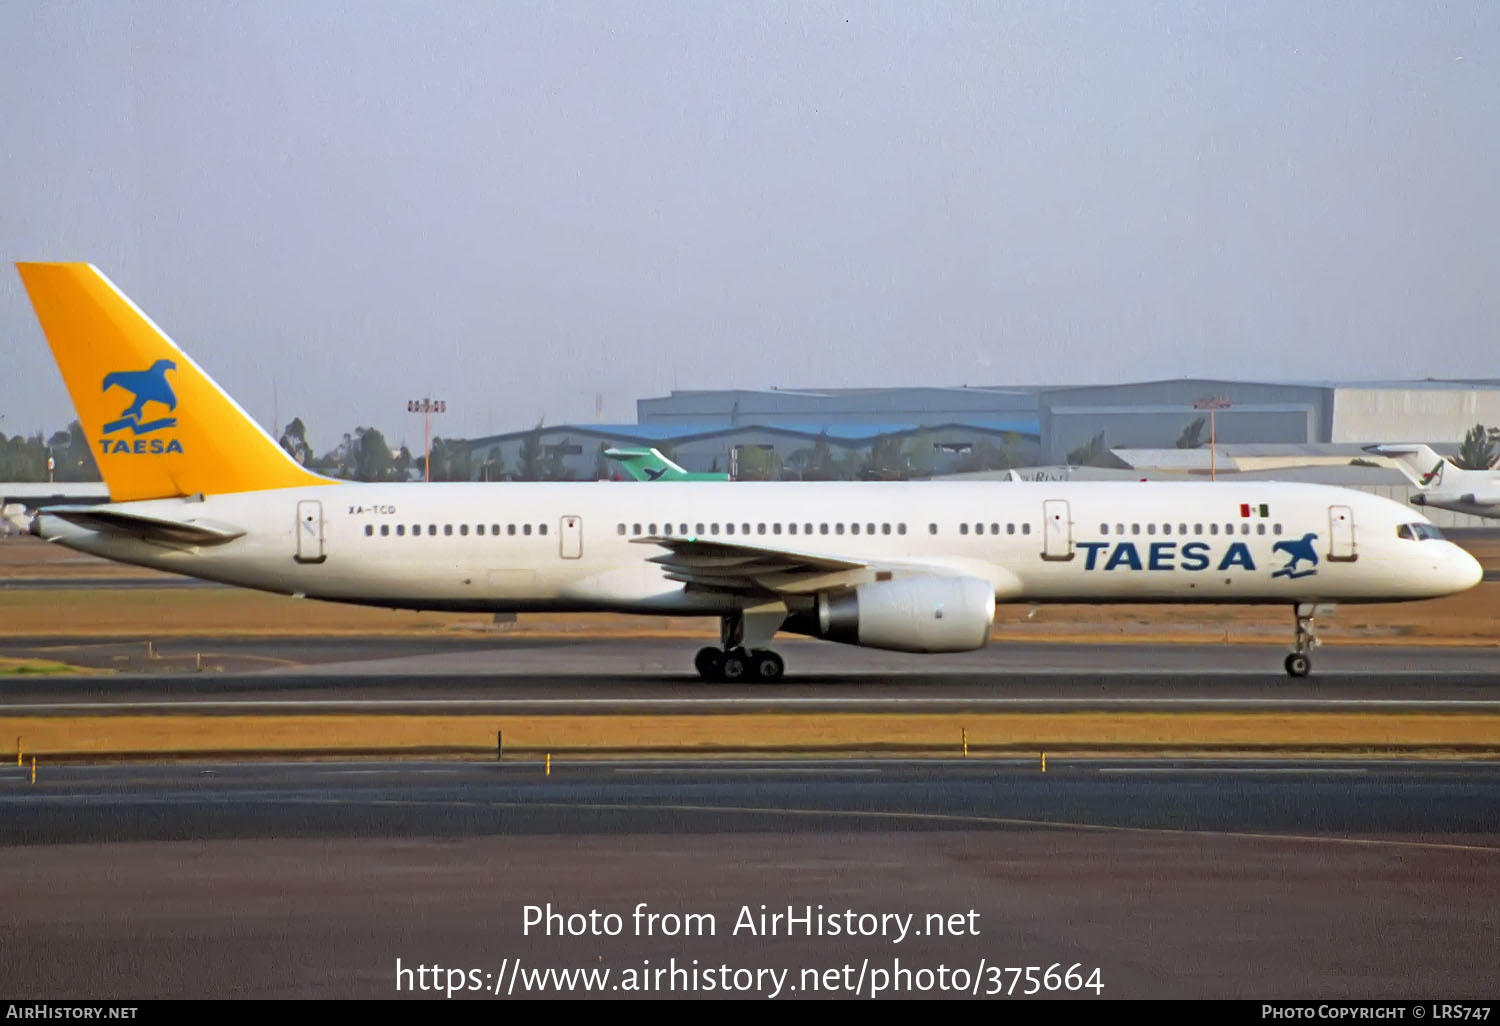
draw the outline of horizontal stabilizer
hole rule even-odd
[[[117,506],[97,505],[93,506],[64,506],[48,507],[39,511],[42,515],[54,516],[80,527],[95,531],[125,533],[147,540],[202,545],[216,545],[231,541],[246,533],[242,528],[203,518],[182,520],[124,510]]]

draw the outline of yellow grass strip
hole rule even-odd
[[[600,748],[625,749],[806,748],[894,745],[958,750],[962,731],[967,730],[970,748],[992,746],[1041,749],[1081,745],[1165,747],[1288,746],[1500,746],[1500,715],[1338,713],[1041,713],[880,715],[876,714],[810,714],[477,716],[325,715],[210,716],[206,715],[0,717],[0,737],[24,737],[24,749],[39,756],[99,753],[183,753],[234,750],[272,753],[436,747],[494,748],[496,730],[503,730],[507,748],[566,751]]]

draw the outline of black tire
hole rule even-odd
[[[1290,677],[1297,678],[1304,678],[1310,673],[1311,665],[1311,660],[1306,654],[1295,652],[1288,654],[1284,662],[1285,670]]]
[[[694,659],[694,666],[699,675],[705,680],[711,681],[718,680],[720,676],[723,656],[723,652],[719,649],[712,647],[706,647],[699,650]]]
[[[729,682],[737,682],[745,680],[751,672],[751,663],[742,650],[724,654],[720,667],[718,679]]]
[[[752,653],[750,662],[752,675],[758,680],[763,682],[772,683],[779,681],[784,676],[785,667],[783,659],[773,651],[765,650]]]

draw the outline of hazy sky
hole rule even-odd
[[[634,398],[682,388],[1089,382],[1185,376],[1292,379],[1500,375],[1500,3],[1481,2],[1113,3],[543,2],[0,2],[0,241],[4,258],[94,261],[261,421],[302,415],[320,452],[357,423],[421,444],[421,424],[404,403],[427,392],[450,403],[437,432],[465,436],[578,419],[634,420]],[[71,407],[14,271],[0,273],[0,431],[30,431],[71,420]]]

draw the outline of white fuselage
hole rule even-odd
[[[1452,593],[1477,583],[1481,572],[1471,556],[1445,540],[1397,537],[1400,524],[1425,521],[1405,506],[1365,493],[1319,485],[1268,483],[1056,482],[1038,483],[598,483],[345,484],[134,503],[119,507],[188,522],[199,519],[241,528],[244,536],[216,545],[166,544],[116,532],[86,530],[42,512],[39,533],[60,543],[109,558],[273,592],[399,608],[483,611],[602,611],[715,614],[745,606],[745,596],[685,588],[650,559],[666,550],[641,538],[682,536],[848,560],[869,568],[830,575],[824,586],[839,589],[885,576],[962,575],[990,580],[999,601],[1285,603],[1422,599]],[[816,580],[792,591],[816,590]]]

